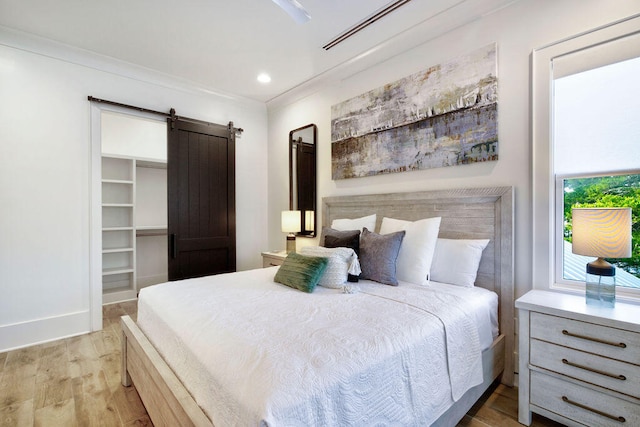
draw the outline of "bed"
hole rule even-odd
[[[281,425],[273,420],[287,419],[286,425],[306,425],[306,414],[313,412],[323,414],[322,424],[340,424],[343,417],[353,424],[349,411],[357,412],[348,401],[339,408],[327,397],[334,388],[349,389],[366,396],[403,394],[402,385],[407,383],[406,376],[440,364],[445,367],[457,363],[461,378],[448,382],[450,401],[431,402],[430,389],[417,387],[408,394],[416,411],[431,405],[438,418],[428,420],[431,425],[455,425],[497,377],[510,386],[513,380],[513,260],[512,237],[513,196],[511,187],[501,187],[323,198],[323,225],[330,225],[334,219],[358,217],[376,213],[379,228],[383,216],[411,221],[441,216],[439,236],[450,239],[490,239],[482,254],[472,301],[484,294],[496,295],[499,333],[484,336],[478,370],[467,373],[463,370],[477,362],[455,361],[438,354],[417,358],[415,354],[426,354],[415,328],[400,329],[392,322],[381,323],[374,328],[405,333],[411,345],[398,354],[379,350],[396,345],[378,346],[376,333],[369,336],[376,346],[375,358],[365,348],[359,353],[352,342],[327,354],[321,346],[340,344],[342,339],[368,335],[367,325],[378,320],[370,313],[385,313],[389,306],[398,302],[414,304],[427,293],[409,286],[394,288],[361,281],[351,294],[330,289],[320,289],[312,294],[259,285],[260,280],[271,281],[276,268],[245,272],[160,285],[155,294],[145,297],[145,301],[156,299],[158,304],[139,303],[145,323],[142,329],[127,316],[123,317],[122,385],[135,385],[154,425],[213,425],[211,419],[225,420],[217,425]],[[285,375],[265,376],[251,366],[254,359],[273,369],[282,364],[279,357],[264,358],[264,354],[276,354],[281,341],[291,342],[300,332],[298,327],[286,328],[273,342],[263,341],[256,345],[224,335],[218,330],[251,329],[240,321],[252,315],[239,310],[240,320],[221,328],[198,328],[208,320],[195,312],[197,304],[212,310],[204,295],[212,293],[219,302],[238,294],[241,298],[258,295],[253,304],[264,304],[263,310],[276,306],[280,300],[289,307],[297,307],[288,319],[299,323],[312,310],[313,328],[321,328],[332,314],[321,307],[344,305],[351,313],[349,330],[329,336],[329,344],[319,341],[320,348],[312,348],[313,340],[305,342],[303,352],[291,347],[287,350],[291,358],[289,374],[304,380],[288,383]],[[201,373],[185,374],[181,361],[196,359],[215,360],[215,348],[201,347],[191,355],[183,351],[184,343],[208,331],[214,333],[204,341],[246,346],[229,360],[215,363],[222,373],[210,378]],[[286,403],[271,406],[267,414],[254,414],[265,396],[273,391],[273,401]],[[407,404],[381,400],[368,403],[400,413]],[[433,282],[432,287],[442,286],[441,298],[454,299],[461,307],[462,296],[442,285]],[[413,324],[416,311],[406,310],[402,315],[394,315],[400,323]],[[188,298],[180,301],[167,292],[181,285]],[[431,304],[429,317],[446,318],[448,313],[437,313],[438,304]],[[309,394],[304,403],[292,405],[291,395]],[[448,342],[450,347],[471,345],[473,337],[458,342]],[[167,329],[182,329],[178,337],[162,336]],[[360,355],[357,360],[347,361],[346,347]],[[466,324],[444,326],[461,330],[472,329]],[[309,357],[308,365],[319,369],[315,373],[305,368],[304,357]],[[279,419],[282,407],[296,409]],[[249,402],[238,402],[238,393],[250,397]],[[361,419],[361,425],[370,425],[379,419]],[[211,411],[226,411],[231,412],[221,417]],[[258,327],[253,336],[263,337],[262,330]],[[434,299],[434,295],[424,296],[425,304]],[[231,288],[223,289],[221,282],[230,282]],[[465,380],[475,376],[475,382],[464,385]],[[385,365],[379,363],[382,359],[396,361]],[[285,393],[279,388],[283,384],[290,384]],[[410,424],[399,417],[398,425]],[[413,362],[418,367],[405,370]],[[178,349],[177,354],[170,355],[172,349]],[[162,305],[173,299],[173,305]],[[334,412],[341,418],[330,418]],[[240,366],[242,373],[233,373]]]

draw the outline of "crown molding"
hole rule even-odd
[[[0,25],[0,45],[87,68],[137,81],[187,93],[211,96],[218,98],[222,101],[264,106],[263,102],[243,97],[198,84],[194,82],[104,55],[24,32]]]

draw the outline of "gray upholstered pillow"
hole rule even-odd
[[[287,256],[274,277],[274,281],[299,290],[310,293],[314,290],[327,266],[328,262],[327,258],[306,256],[300,255],[294,252],[290,252]]]
[[[397,286],[398,282],[396,278],[396,263],[402,242],[405,235],[405,230],[383,235],[371,232],[366,228],[364,228],[361,235],[360,242],[360,252],[359,256],[360,260],[361,272],[360,278],[376,281],[388,285]]]
[[[337,230],[327,227],[323,227],[322,232],[321,246],[330,248],[341,247],[345,247],[353,249],[357,255],[359,252],[359,239],[361,232],[360,230]]]

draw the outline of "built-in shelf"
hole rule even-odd
[[[141,236],[159,236],[167,234],[167,225],[160,225],[158,226],[136,226],[136,236],[140,237]]]
[[[129,287],[125,286],[120,286],[122,287],[106,288],[103,291],[104,294],[123,293],[127,292],[132,292],[132,291]]]
[[[113,184],[118,184],[133,185],[133,181],[132,180],[128,180],[110,179],[102,179],[102,183]]]
[[[113,248],[109,249],[103,249],[102,253],[104,254],[115,253],[132,252],[135,250],[132,248]]]
[[[103,303],[107,303],[134,298],[136,293],[135,284],[135,231],[134,226],[135,204],[135,160],[122,158],[102,155],[102,229],[103,233],[102,246],[102,260],[103,294],[108,294],[109,298],[103,298]]]
[[[103,276],[114,275],[119,274],[130,273],[134,272],[134,268],[132,266],[128,266],[128,267],[105,268],[102,272]]]
[[[149,158],[130,157],[103,153],[101,185],[102,191],[102,248],[103,304],[135,299],[140,288],[168,280],[166,271],[159,271],[157,265],[162,262],[166,263],[167,208],[166,193],[166,161]]]
[[[168,225],[148,225],[144,226],[138,225],[137,227],[136,225],[136,230],[165,230],[166,232],[167,226]]]
[[[138,167],[142,167],[160,169],[167,169],[167,162],[162,160],[140,159],[139,158],[136,162],[136,166]]]

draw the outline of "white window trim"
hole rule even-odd
[[[557,204],[562,202],[562,193],[558,194],[556,179],[553,175],[553,113],[552,108],[553,72],[552,61],[556,58],[637,33],[640,26],[640,13],[627,18],[534,50],[532,56],[532,214],[533,221],[532,232],[532,272],[533,288],[538,289],[560,290],[568,292],[584,293],[584,285],[577,282],[557,281],[556,266],[557,252],[557,242],[558,230],[562,231],[563,217],[557,218],[555,213]],[[617,299],[640,302],[640,290],[617,287]]]

